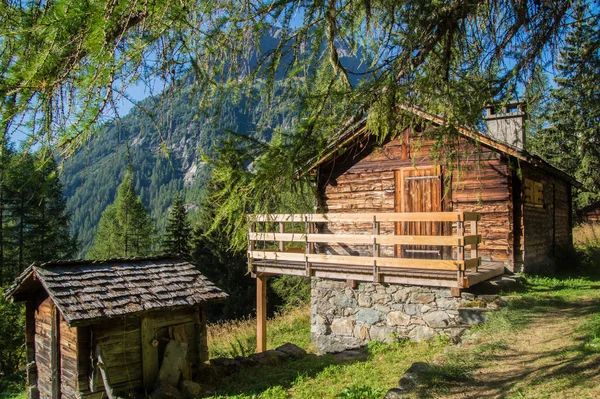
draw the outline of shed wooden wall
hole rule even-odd
[[[429,166],[444,163],[435,160],[434,141],[418,138],[420,134],[407,129],[397,138],[387,142],[379,147],[368,141],[360,142],[333,161],[322,166],[319,171],[319,206],[323,212],[395,212],[395,171],[403,168]],[[480,247],[480,256],[485,260],[503,261],[510,270],[513,266],[513,252],[514,248],[512,231],[513,215],[511,190],[512,184],[512,174],[506,157],[484,146],[476,146],[466,139],[460,139],[455,142],[457,153],[469,154],[469,158],[459,161],[460,167],[450,173],[442,171],[445,180],[444,187],[451,187],[443,196],[443,211],[473,211],[481,213],[480,232],[484,239]],[[382,227],[382,234],[393,233],[393,227]],[[351,229],[349,226],[333,226],[333,229]]]
[[[74,399],[79,398],[78,387],[78,379],[77,358],[78,354],[77,349],[77,329],[69,327],[65,320],[60,315],[60,322],[59,326],[60,330],[59,335],[60,349],[60,358],[61,390],[62,398],[69,399]]]
[[[35,313],[35,337],[34,341],[35,349],[35,360],[37,367],[37,374],[38,378],[37,385],[40,399],[52,398],[52,342],[52,310],[53,304],[50,298],[46,298],[38,307]]]
[[[166,342],[171,339],[187,342],[188,348],[184,378],[194,380],[198,379],[201,366],[208,358],[205,309],[201,306],[175,310],[160,310],[149,313],[143,317],[134,317],[113,319],[93,325],[73,328],[69,326],[55,308],[49,297],[37,305],[32,301],[28,302],[28,319],[32,329],[31,333],[27,335],[33,342],[28,347],[30,354],[35,361],[37,381],[30,381],[31,386],[37,384],[40,399],[49,399],[53,397],[52,347],[54,333],[57,340],[61,398],[69,399],[82,398],[93,399],[105,397],[104,386],[99,370],[93,368],[96,346],[101,348],[106,367],[107,375],[114,393],[119,395],[131,392],[141,392],[144,388],[144,373],[148,371],[148,353],[152,354],[157,363],[153,366],[152,384],[157,376]],[[53,331],[53,317],[58,324],[57,331]],[[160,342],[158,346],[151,345],[154,338]]]

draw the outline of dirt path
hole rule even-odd
[[[598,312],[598,302],[586,300],[555,308],[549,308],[542,312],[532,315],[531,323],[511,336],[495,334],[478,339],[475,343],[466,346],[458,351],[489,348],[482,351],[481,368],[477,369],[470,380],[454,385],[444,392],[440,392],[435,396],[448,398],[600,398],[600,354],[582,353],[582,336],[577,330],[583,321],[592,314]]]

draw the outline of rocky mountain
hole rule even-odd
[[[270,140],[268,129],[257,136],[256,123],[265,105],[258,103],[225,101],[214,106],[215,109],[199,111],[197,90],[188,82],[178,82],[177,87],[168,89],[161,94],[144,100],[127,115],[104,125],[89,142],[63,163],[62,179],[68,209],[72,214],[72,229],[81,242],[80,256],[84,256],[92,245],[98,222],[106,206],[114,201],[116,190],[128,165],[133,168],[135,187],[156,223],[159,231],[164,227],[166,213],[176,192],[181,192],[189,209],[193,212],[201,201],[205,182],[209,175],[209,168],[202,160],[201,154],[211,152],[219,141],[230,131],[264,140]],[[342,61],[350,70],[361,71],[365,68],[357,60],[344,54]],[[261,48],[265,51],[277,45],[277,31],[264,38]],[[279,116],[279,123],[293,125],[293,114]]]

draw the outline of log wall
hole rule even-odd
[[[370,143],[359,143],[329,163],[322,165],[319,171],[319,206],[321,212],[396,212],[396,189],[395,172],[403,168],[443,165],[445,161],[436,159],[435,141],[418,138],[419,133],[414,133],[407,129],[401,136],[378,147]],[[513,215],[511,196],[511,171],[506,157],[484,146],[476,146],[465,139],[456,139],[453,144],[459,167],[451,171],[443,171],[443,211],[473,211],[481,213],[480,232],[484,239],[479,248],[482,260],[503,261],[509,269],[513,269],[513,237],[512,233]],[[337,232],[353,230],[357,226],[341,225],[329,225],[330,231]],[[343,249],[333,247],[334,252],[363,251],[354,246]],[[394,234],[394,226],[382,226],[382,234]],[[390,256],[392,249],[383,250],[385,256]]]
[[[453,164],[452,170],[441,170],[444,188],[442,211],[471,211],[480,213],[479,233],[483,240],[478,249],[482,260],[502,261],[510,271],[538,272],[553,268],[557,254],[572,247],[572,233],[571,184],[557,177],[545,169],[525,162],[518,163],[500,151],[478,144],[464,137],[451,139],[442,149],[434,149],[435,141],[423,138],[423,134],[407,129],[397,138],[378,146],[367,139],[359,140],[329,161],[320,166],[318,175],[319,207],[321,212],[389,212],[400,211],[397,206],[396,171],[406,168]],[[529,206],[525,198],[525,179],[543,184],[543,192],[544,206]],[[327,251],[340,254],[368,252],[370,247],[347,246],[343,247],[329,246]],[[363,226],[329,224],[330,232],[356,232],[357,227],[369,229],[367,223]],[[382,234],[394,234],[394,226],[382,226]],[[383,256],[393,255],[393,248],[382,248]],[[443,158],[449,154],[453,157],[452,163]]]
[[[59,324],[60,332],[59,337],[60,349],[61,396],[65,399],[74,399],[79,398],[78,389],[77,349],[77,329],[69,327],[68,325],[61,315]]]
[[[539,205],[533,205],[527,202],[525,192],[525,184],[523,184],[522,206],[523,218],[522,224],[523,232],[523,238],[520,249],[523,261],[523,271],[529,273],[552,272],[556,267],[555,260],[572,247],[572,217],[570,184],[551,175],[539,168],[535,168],[525,163],[522,167],[523,182],[526,179],[543,185],[543,203]]]
[[[53,304],[50,298],[46,298],[38,307],[35,313],[35,360],[37,367],[37,375],[38,379],[37,384],[40,399],[52,399],[52,308]]]

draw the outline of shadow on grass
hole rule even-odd
[[[553,392],[578,387],[591,379],[600,377],[600,355],[599,351],[589,349],[589,343],[598,337],[598,323],[581,323],[592,316],[600,313],[600,299],[570,301],[560,297],[532,296],[513,301],[508,310],[496,312],[488,324],[480,328],[481,333],[488,336],[489,341],[467,350],[457,350],[447,355],[440,365],[435,366],[421,379],[417,397],[421,398],[430,397],[432,393],[443,394],[451,391],[453,395],[463,398],[483,398],[510,397],[511,392],[517,397],[524,397],[521,391],[536,391],[544,385]],[[510,347],[510,341],[515,340],[529,339],[528,325],[532,320],[545,318],[550,326],[557,315],[564,319],[583,324],[576,336],[549,335],[541,344],[523,353],[517,352]],[[480,370],[484,364],[494,365],[494,374],[482,375]],[[557,349],[544,350],[548,347]]]
[[[221,378],[215,383],[216,393],[215,397],[227,396],[225,397],[241,395],[255,397],[270,389],[277,387],[288,389],[292,387],[295,383],[307,378],[311,378],[331,367],[349,365],[363,361],[367,361],[367,356],[361,359],[343,360],[338,360],[335,356],[330,354],[319,356],[313,354],[309,354],[303,358],[286,362],[279,365],[268,365],[258,366],[246,369],[227,377]],[[360,350],[368,354],[368,349],[364,348]]]

